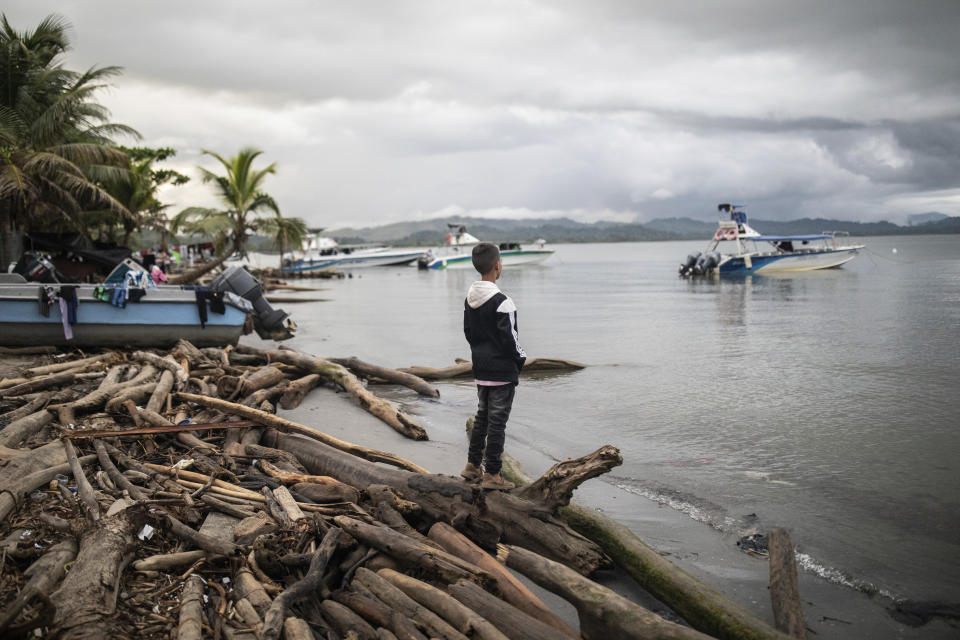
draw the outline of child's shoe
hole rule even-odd
[[[463,470],[460,474],[465,480],[472,482],[479,480],[481,476],[481,472],[480,468],[472,463],[468,462]]]
[[[500,473],[494,475],[487,473],[483,473],[481,485],[481,488],[486,489],[508,490],[515,488],[514,484],[504,479]]]

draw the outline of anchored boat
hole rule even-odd
[[[449,232],[445,239],[444,245],[438,249],[428,251],[426,255],[418,260],[418,268],[434,270],[473,268],[472,261],[472,248],[481,241],[466,231],[465,225],[452,223],[448,223]],[[501,242],[499,246],[502,263],[505,267],[542,262],[551,256],[556,250],[546,248],[546,240],[538,239],[533,247],[522,247],[518,242]]]
[[[690,254],[680,266],[680,276],[691,276],[716,274],[743,275],[764,273],[808,271],[838,267],[853,259],[865,245],[859,244],[845,244],[838,241],[838,236],[847,235],[842,232],[826,231],[819,234],[799,235],[764,235],[749,226],[743,205],[723,204],[717,205],[721,218],[717,228],[705,251]]]
[[[303,250],[294,254],[292,258],[284,261],[283,271],[287,273],[301,273],[334,269],[349,269],[379,266],[400,266],[409,264],[423,256],[425,251],[415,249],[392,249],[388,247],[354,247],[342,246],[330,237],[321,236],[318,232],[309,238]]]

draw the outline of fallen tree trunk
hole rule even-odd
[[[393,610],[374,596],[352,591],[338,591],[331,594],[331,598],[337,602],[347,607],[375,627],[388,631],[400,640],[427,640],[410,619]]]
[[[806,638],[806,629],[802,604],[799,593],[796,560],[792,541],[788,532],[781,528],[775,528],[768,533],[769,564],[770,574],[770,593],[775,625],[779,630],[795,638]]]
[[[78,360],[66,361],[50,365],[41,366],[32,368],[26,370],[27,377],[34,377],[84,367],[118,359],[120,357],[114,352],[108,352],[106,353]]]
[[[199,575],[194,574],[188,577],[181,596],[179,615],[176,638],[180,640],[202,640],[203,618],[203,582]]]
[[[237,376],[222,376],[217,382],[217,393],[221,398],[228,399],[239,396],[246,396],[258,390],[273,386],[286,380],[286,375],[275,366],[267,366],[259,369],[247,377],[242,378]]]
[[[504,560],[507,566],[526,576],[541,586],[570,602],[578,611],[581,632],[586,640],[626,640],[639,637],[655,640],[707,640],[711,637],[696,630],[668,621],[609,589],[587,579],[566,567],[525,549],[511,546],[507,547]]]
[[[418,503],[432,519],[451,522],[483,546],[493,549],[500,540],[527,547],[569,565],[587,576],[601,566],[607,566],[609,561],[596,545],[574,531],[540,505],[505,491],[483,491],[456,478],[439,475],[416,474],[401,470],[385,468],[343,453],[321,443],[293,436],[268,432],[264,438],[266,445],[292,452],[308,470],[317,475],[329,475],[355,487],[365,487],[372,484],[387,484],[403,498]]]
[[[380,569],[378,574],[398,588],[411,598],[431,610],[467,636],[480,640],[511,640],[490,622],[445,592],[426,583],[389,569]]]
[[[545,505],[552,512],[561,506],[569,504],[573,491],[585,481],[608,472],[611,468],[622,464],[623,460],[618,450],[614,446],[606,445],[588,456],[576,459],[569,459],[554,465],[537,480],[519,490],[518,494],[525,498]]]
[[[472,363],[467,360],[448,367],[438,368],[415,366],[398,369],[398,371],[415,375],[425,380],[440,380],[472,376],[473,372]],[[521,370],[521,374],[536,372],[552,372],[572,371],[584,369],[587,365],[572,361],[548,358],[535,358],[527,360]]]
[[[157,387],[158,382],[148,382],[136,386],[127,388],[110,398],[106,403],[104,407],[105,412],[110,413],[119,413],[127,400],[132,401],[135,405],[141,403],[152,395]]]
[[[443,522],[438,522],[430,528],[428,535],[450,553],[469,561],[486,571],[494,578],[504,600],[531,616],[555,628],[569,637],[577,638],[581,636],[549,609],[539,598],[508,571],[500,562],[477,546],[465,536]]]
[[[0,613],[0,636],[4,631],[17,616],[35,597],[46,597],[59,582],[64,573],[64,568],[73,561],[77,553],[77,544],[71,537],[54,545],[25,571],[24,575],[30,578],[26,585],[22,588],[16,599]]]
[[[532,617],[468,581],[461,581],[448,587],[450,594],[481,617],[491,622],[502,632],[509,635],[512,640],[554,640],[557,636],[557,629]]]
[[[45,394],[39,394],[20,407],[0,415],[0,419],[6,420],[8,424],[13,422],[21,418],[31,414],[44,407],[48,400]]]
[[[428,440],[427,433],[423,426],[389,402],[378,397],[366,389],[358,378],[343,366],[302,352],[283,349],[263,351],[240,345],[238,351],[257,354],[267,358],[271,362],[282,362],[321,376],[338,384],[351,394],[362,408],[374,415],[403,435],[416,440]]]
[[[141,351],[136,351],[131,356],[132,359],[142,361],[154,366],[155,368],[167,370],[174,374],[176,385],[178,389],[187,383],[189,375],[185,369],[178,363],[174,359],[160,356],[149,352]]]
[[[359,582],[361,586],[387,605],[396,610],[401,614],[423,626],[431,638],[440,638],[444,640],[467,640],[467,637],[429,609],[423,606],[411,598],[384,578],[366,568],[360,567],[354,577],[354,583]]]
[[[309,392],[321,382],[321,377],[317,374],[311,374],[294,380],[289,383],[280,399],[279,406],[285,410],[290,410],[298,407]]]
[[[0,446],[9,447],[16,447],[40,431],[43,427],[52,422],[53,418],[52,414],[46,410],[41,410],[33,414],[22,418],[9,424],[0,431]]]
[[[439,398],[440,394],[438,390],[423,379],[410,373],[367,363],[355,357],[347,358],[330,358],[331,362],[342,365],[358,375],[377,378],[409,388],[426,397]]]
[[[19,479],[5,484],[4,489],[0,494],[0,521],[4,521],[18,504],[27,496],[34,491],[47,484],[58,475],[71,473],[71,466],[69,461],[55,466],[41,469]],[[80,464],[88,463],[97,457],[93,455],[88,455],[79,459]],[[63,451],[63,447],[60,441],[51,443]]]
[[[60,373],[42,378],[31,380],[9,388],[0,391],[0,398],[13,397],[44,390],[53,387],[57,387],[72,384],[76,381],[95,378],[104,375],[101,373]]]
[[[176,396],[178,400],[197,404],[229,414],[241,416],[264,426],[286,432],[302,435],[363,459],[375,462],[380,462],[424,474],[426,470],[391,453],[368,448],[340,440],[317,430],[256,409],[210,397],[180,392]]]
[[[161,374],[160,378],[152,391],[149,399],[145,407],[148,410],[159,413],[163,408],[167,398],[173,387],[174,383],[174,374],[168,370],[164,370]]]

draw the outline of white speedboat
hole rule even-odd
[[[442,247],[428,251],[426,255],[418,261],[418,266],[423,269],[433,269],[437,270],[473,268],[472,261],[472,248],[481,241],[467,232],[464,225],[448,223],[449,231]],[[519,243],[511,242],[500,243],[499,248],[502,262],[505,267],[542,262],[551,256],[556,250],[546,248],[545,240],[538,239],[532,247],[522,247]]]
[[[291,258],[284,260],[284,272],[295,273],[336,269],[350,269],[380,266],[396,266],[409,264],[423,256],[426,252],[421,249],[396,249],[385,247],[341,246],[331,238],[314,234],[307,241],[302,251],[294,252]]]
[[[837,237],[846,234],[827,231],[819,234],[799,235],[765,235],[758,232],[747,224],[747,217],[742,205],[720,204],[717,209],[722,215],[716,230],[705,251],[689,254],[680,267],[680,275],[686,276],[720,274],[743,275],[766,273],[811,271],[838,267],[853,259],[865,245],[859,244],[845,244],[838,241]]]

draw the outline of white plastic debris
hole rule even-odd
[[[142,541],[151,539],[155,530],[151,525],[145,524],[138,534],[138,538]]]
[[[184,458],[186,459],[182,459],[173,465],[172,466],[173,469],[186,469],[190,467],[193,463],[195,459],[190,459]]]

